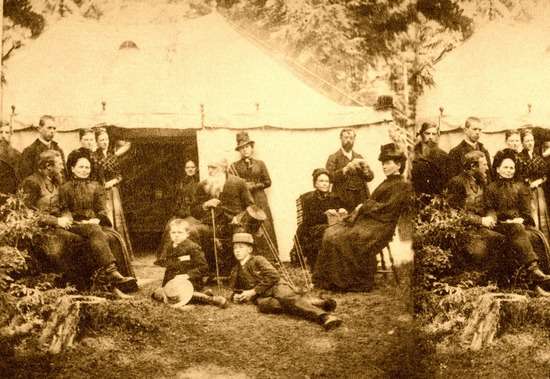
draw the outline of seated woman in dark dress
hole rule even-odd
[[[503,235],[514,252],[514,256],[520,264],[527,268],[534,283],[550,282],[550,276],[544,274],[539,267],[539,258],[546,259],[547,255],[540,257],[533,248],[533,237],[540,237],[543,241],[543,245],[547,246],[544,236],[539,231],[534,229],[534,223],[531,213],[531,194],[529,188],[522,182],[515,179],[517,155],[511,151],[505,151],[496,158],[493,165],[497,174],[496,179],[488,185],[485,194],[485,209],[488,216],[492,217],[495,223],[493,230]],[[548,262],[543,262],[547,266]]]
[[[381,152],[378,159],[381,161],[386,179],[380,184],[366,201],[351,214],[347,221],[330,227],[325,231],[322,243],[322,248],[316,262],[313,277],[314,284],[320,288],[344,291],[370,291],[374,284],[374,274],[376,270],[376,256],[389,242],[392,238],[400,215],[409,209],[409,203],[412,196],[412,189],[410,183],[406,182],[401,175],[405,168],[406,159],[405,155],[394,143],[381,146]]]
[[[91,163],[85,151],[72,154],[67,163],[71,179],[59,188],[59,206],[62,215],[71,220],[67,228],[71,232],[86,238],[89,242],[89,254],[82,258],[102,271],[104,277],[122,291],[127,292],[138,290],[135,278],[122,276],[117,269],[115,256],[113,254],[106,231],[103,227],[112,227],[111,223],[107,215],[105,200],[105,191],[103,186],[99,183],[90,179]],[[129,255],[123,246],[124,264],[128,266]],[[124,246],[124,242],[120,238],[119,243]]]
[[[343,204],[337,196],[329,191],[330,187],[330,179],[329,172],[323,168],[318,168],[313,171],[313,184],[316,190],[305,193],[300,196],[300,200],[303,212],[303,219],[302,224],[298,227],[297,234],[299,244],[310,268],[314,268],[318,253],[320,249],[324,232],[329,225],[327,212],[337,215],[339,214],[346,215],[347,211],[343,208]]]

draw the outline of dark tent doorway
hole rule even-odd
[[[190,159],[198,165],[197,139],[195,130],[149,129],[134,129],[112,128],[111,133],[115,140],[124,140],[132,142],[132,148],[123,161],[122,168],[123,181],[121,185],[121,195],[125,214],[134,250],[138,254],[149,253],[157,248],[166,223],[174,213],[175,194],[178,183],[183,178],[185,162]]]

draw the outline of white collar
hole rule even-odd
[[[469,141],[465,138],[464,141],[465,142],[469,145],[476,149],[480,149],[480,145],[479,142],[473,143]]]
[[[43,144],[48,147],[51,148],[52,142],[54,141],[49,141],[49,142],[42,138],[42,136],[38,136],[38,140]]]
[[[250,254],[247,258],[240,262],[239,262],[242,268],[243,267],[244,267],[246,263],[250,260],[251,256]]]
[[[343,148],[339,149],[341,150],[342,154],[348,158],[350,160],[352,160],[353,156],[353,150],[350,150],[350,152],[346,152]]]

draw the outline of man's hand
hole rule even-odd
[[[73,222],[71,218],[65,217],[60,217],[57,219],[57,223],[61,228],[68,229],[71,227]]]
[[[247,302],[251,300],[256,294],[256,291],[253,289],[249,290],[246,290],[239,294],[235,294],[234,297],[235,301],[240,302]]]
[[[496,222],[494,218],[490,216],[484,216],[486,217],[482,217],[481,221],[483,226],[487,228],[493,228],[496,224]]]
[[[216,208],[221,202],[219,199],[215,198],[213,198],[203,203],[203,207],[204,209],[211,208]]]

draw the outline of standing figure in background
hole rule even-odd
[[[521,132],[522,143],[524,148],[520,155],[524,165],[524,171],[523,176],[526,184],[531,190],[531,205],[533,218],[536,226],[545,236],[547,240],[550,240],[550,220],[544,190],[544,185],[547,179],[547,166],[545,161],[539,153],[535,149],[535,141],[533,133],[530,129],[522,129]]]
[[[196,163],[191,159],[186,159],[184,167],[184,175],[180,182],[176,191],[175,208],[175,217],[184,218],[190,216],[190,209],[193,203],[195,194],[199,181],[199,176]]]
[[[464,140],[459,144],[449,151],[449,160],[450,164],[448,174],[448,178],[451,178],[460,174],[464,171],[463,162],[465,162],[465,156],[468,152],[476,150],[482,152],[486,159],[488,167],[491,167],[491,161],[489,153],[482,143],[479,141],[482,132],[483,126],[480,119],[476,117],[469,117],[466,121],[464,127]],[[487,178],[489,182],[492,180],[492,172],[489,170]]]
[[[67,158],[67,161],[70,161],[74,159],[73,157],[77,155],[85,155],[88,159],[90,161],[91,167],[90,179],[94,180],[99,181],[99,177],[98,166],[94,155],[95,145],[95,135],[93,129],[79,129],[79,139],[81,147],[70,152]]]
[[[122,181],[122,177],[120,169],[119,157],[128,152],[131,146],[131,142],[126,142],[119,148],[114,151],[109,149],[110,145],[110,140],[106,129],[100,128],[95,131],[95,137],[97,145],[97,149],[93,154],[93,159],[97,167],[98,181],[104,186],[106,195],[106,207],[107,215],[112,224],[113,228],[123,237],[131,257],[134,256],[129,232],[124,215],[120,193],[118,186]]]
[[[63,151],[53,139],[57,129],[54,117],[49,115],[45,115],[40,118],[37,130],[39,134],[38,138],[30,145],[23,150],[21,159],[20,172],[20,178],[23,179],[38,171],[38,167],[39,157],[41,153],[47,150],[56,150],[61,154],[64,167],[63,168],[63,177],[65,178],[67,173],[66,170]]]
[[[7,194],[12,194],[16,192],[20,178],[19,175],[19,168],[21,156],[21,153],[15,149],[10,145],[11,137],[11,132],[9,124],[1,121],[0,126],[0,193]]]
[[[414,158],[412,162],[412,183],[414,191],[418,195],[424,195],[428,197],[441,194],[448,180],[448,171],[449,161],[448,154],[438,146],[439,131],[436,124],[426,122],[422,124],[419,134],[421,141],[414,147]]]
[[[350,128],[345,128],[340,131],[341,148],[329,157],[326,163],[326,169],[328,170],[333,182],[333,191],[336,196],[340,198],[344,205],[344,208],[349,212],[353,211],[357,205],[366,201],[369,197],[369,191],[367,183],[373,180],[374,175],[363,156],[353,151],[356,134],[354,130]]]
[[[267,217],[263,224],[266,232],[277,251],[277,243],[273,220],[267,197],[264,190],[271,186],[271,180],[265,162],[252,158],[255,141],[250,140],[248,133],[243,131],[238,133],[236,137],[237,147],[234,149],[241,154],[241,159],[230,166],[230,173],[235,175],[245,180],[248,188],[254,199],[255,204],[261,208],[266,213]]]

